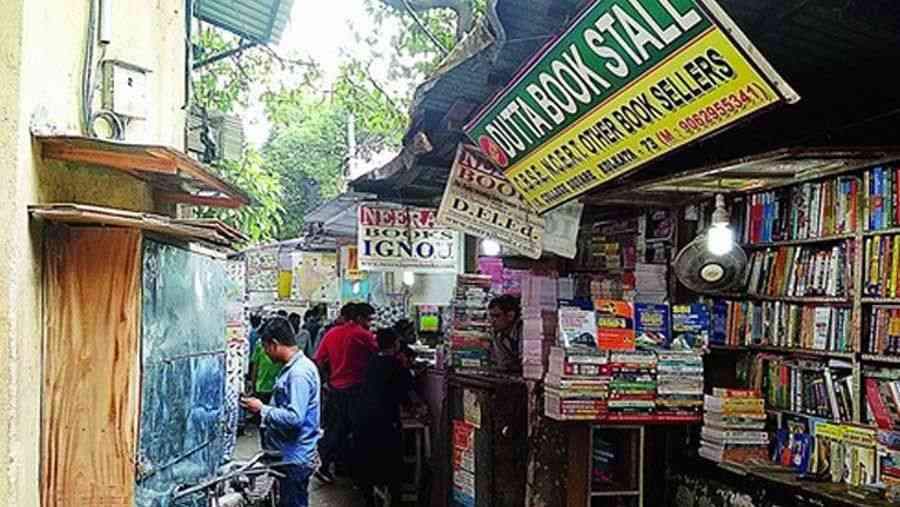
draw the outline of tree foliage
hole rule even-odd
[[[259,152],[248,148],[241,160],[222,164],[217,168],[223,177],[247,191],[257,202],[241,210],[200,209],[201,216],[219,218],[247,233],[254,242],[293,238],[303,235],[305,214],[323,202],[337,195],[343,187],[343,173],[349,157],[362,163],[387,150],[399,150],[408,119],[409,105],[416,85],[433,73],[446,54],[483,13],[486,0],[407,0],[424,29],[414,20],[401,0],[363,0],[370,21],[365,28],[354,27],[355,39],[348,42],[336,79],[324,90],[319,87],[322,77],[316,62],[285,59],[266,46],[254,46],[208,64],[193,74],[193,103],[228,114],[262,102],[272,130],[268,140]],[[218,30],[207,27],[194,36],[196,62],[238,47],[241,41]],[[355,117],[357,150],[349,154],[347,136],[348,118]],[[390,51],[382,52],[385,34],[390,34]],[[439,48],[425,30],[439,42]]]
[[[278,101],[267,106],[269,116],[278,120],[268,141],[263,148],[266,167],[278,175],[283,187],[284,223],[279,235],[279,239],[290,239],[302,235],[307,213],[326,200],[337,196],[342,186],[342,176],[347,150],[347,112],[332,100],[318,100],[308,95],[297,97],[296,101]]]

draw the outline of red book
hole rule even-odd
[[[723,398],[761,398],[762,396],[760,391],[751,389],[741,389],[719,388],[713,388],[713,396]]]
[[[873,416],[880,429],[893,429],[893,422],[888,412],[880,393],[879,385],[875,379],[865,378],[866,396],[867,401]]]

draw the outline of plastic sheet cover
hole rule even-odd
[[[192,485],[213,477],[223,458],[225,419],[225,277],[224,262],[156,241],[145,240],[143,256],[142,373],[136,507],[206,506],[206,499],[194,498],[174,503],[171,499],[173,491],[180,485]]]

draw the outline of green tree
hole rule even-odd
[[[324,201],[338,195],[343,185],[342,173],[346,163],[348,112],[333,100],[316,100],[314,96],[306,95],[289,101],[279,100],[267,103],[267,114],[274,124],[273,131],[263,150],[266,167],[279,175],[283,189],[285,219],[279,235],[281,239],[295,238],[303,234],[306,214]]]
[[[285,90],[276,78],[278,72],[288,72],[302,77],[304,85],[311,83],[319,74],[314,63],[285,60],[265,46],[258,46],[231,53],[230,56],[212,61],[196,70],[192,76],[192,103],[199,107],[224,113],[233,113],[269,95],[283,95],[289,99],[293,90]],[[241,230],[250,237],[251,243],[267,242],[276,238],[283,223],[285,211],[282,180],[279,173],[266,166],[262,154],[251,148],[246,148],[240,160],[215,163],[214,168],[221,177],[243,189],[253,198],[254,203],[239,210],[202,207],[197,210],[198,216],[206,218],[217,218]],[[206,27],[194,36],[195,62],[207,61],[241,46],[241,41],[212,27]]]

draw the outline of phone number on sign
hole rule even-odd
[[[768,93],[755,82],[740,90],[725,97],[711,105],[679,121],[678,125],[685,133],[694,134],[707,130],[750,107],[763,102],[769,102],[770,98]]]

